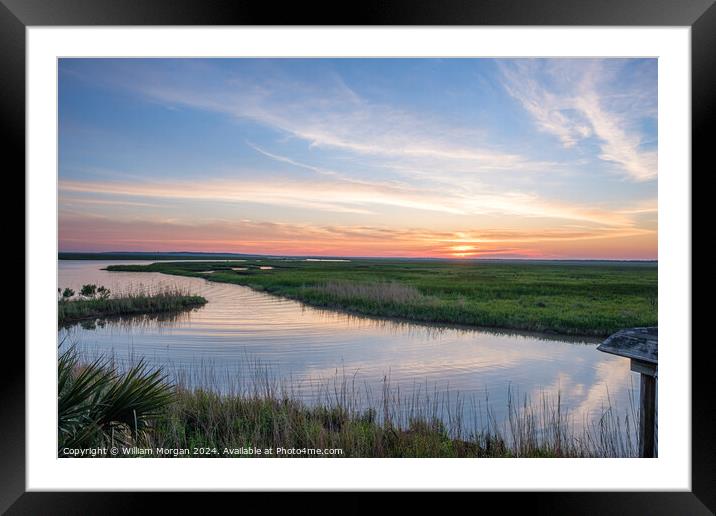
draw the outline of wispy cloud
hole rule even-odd
[[[531,218],[551,218],[621,227],[633,225],[630,216],[617,210],[594,208],[557,201],[547,201],[533,194],[505,191],[485,191],[468,195],[386,183],[335,179],[306,181],[281,178],[280,180],[242,181],[211,179],[198,183],[194,181],[103,182],[62,180],[59,185],[60,191],[108,196],[155,199],[179,199],[201,201],[265,204],[334,212],[357,213],[373,213],[377,207],[386,206],[457,215],[512,215]]]
[[[521,170],[539,165],[517,152],[500,150],[485,143],[487,132],[474,127],[460,126],[433,113],[426,112],[418,113],[367,100],[349,88],[337,74],[331,74],[331,80],[320,87],[286,78],[268,76],[258,84],[240,77],[227,78],[223,84],[209,86],[197,81],[176,80],[169,74],[165,76],[154,75],[152,81],[123,80],[128,87],[158,102],[219,112],[241,119],[249,119],[306,142],[310,147],[336,149],[367,156],[439,160],[438,166],[448,167],[467,162],[473,171],[488,170]]]
[[[61,200],[62,207],[68,207],[77,205],[102,206],[138,207],[162,207],[161,204],[142,202],[133,201],[125,199],[114,199],[116,200],[106,199],[80,198],[73,197],[66,197]]]
[[[273,160],[316,172],[320,174],[332,176],[337,176],[341,174],[333,171],[300,162],[291,158],[270,152],[251,142],[247,141],[246,144],[261,154]]]
[[[500,61],[504,87],[530,114],[539,130],[556,135],[565,147],[570,148],[593,137],[598,140],[600,147],[599,159],[617,164],[631,180],[644,181],[655,179],[657,174],[657,154],[655,150],[643,150],[645,136],[639,131],[639,118],[656,113],[644,109],[644,105],[638,105],[641,109],[635,113],[628,110],[611,111],[606,107],[613,93],[609,81],[614,78],[602,60],[570,61],[570,73],[565,73],[565,63],[555,66],[547,60]],[[638,103],[642,96],[642,92],[626,89],[619,94],[623,97],[633,96],[632,103]]]

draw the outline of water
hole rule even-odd
[[[506,419],[508,390],[520,400],[526,395],[538,402],[543,394],[554,396],[560,391],[562,405],[573,415],[577,428],[586,418],[594,420],[610,405],[625,415],[630,407],[630,396],[637,398],[638,376],[630,371],[629,360],[596,351],[598,340],[558,338],[546,336],[450,328],[368,318],[315,309],[240,286],[154,273],[111,272],[100,270],[111,263],[151,263],[139,261],[59,261],[58,287],[78,289],[87,282],[105,286],[116,292],[132,288],[179,285],[208,299],[206,306],[172,317],[148,317],[100,326],[78,325],[59,331],[63,345],[73,344],[87,356],[110,355],[119,365],[136,362],[140,357],[193,385],[207,386],[227,392],[252,379],[258,370],[291,387],[293,395],[311,403],[332,390],[345,377],[361,393],[362,403],[380,397],[385,377],[401,398],[424,392],[442,399],[440,415],[459,412],[467,424],[484,425],[486,397],[499,425]]]

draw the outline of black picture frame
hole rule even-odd
[[[12,157],[17,169],[25,166],[25,30],[27,26],[146,25],[520,25],[584,26],[691,26],[692,62],[692,170],[702,169],[703,174],[714,168],[708,159],[716,108],[716,7],[713,0],[447,0],[432,2],[411,0],[363,1],[354,4],[284,3],[279,7],[268,2],[175,0],[0,0],[0,100],[5,161]],[[494,493],[480,494],[505,510],[526,502],[534,513],[605,514],[711,514],[716,507],[714,492],[715,480],[713,402],[707,353],[711,343],[694,341],[692,353],[692,492],[686,492]],[[7,341],[4,352],[7,366],[2,376],[0,410],[3,423],[0,433],[0,510],[12,514],[117,514],[148,507],[148,496],[160,496],[165,513],[178,506],[183,514],[191,507],[187,495],[179,493],[49,493],[25,492],[25,354],[22,348]],[[419,495],[412,500],[422,503]],[[212,497],[212,503],[222,502]]]

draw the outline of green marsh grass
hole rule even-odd
[[[499,328],[589,336],[606,336],[622,328],[657,325],[658,269],[656,263],[626,262],[600,263],[512,262],[376,260],[355,260],[348,262],[312,262],[288,259],[249,259],[239,262],[163,262],[146,265],[110,265],[108,271],[145,271],[204,278],[210,281],[232,283],[303,302],[312,306],[336,309],[358,314],[425,322]],[[271,266],[271,270],[261,270],[261,266]]]

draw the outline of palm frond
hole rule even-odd
[[[125,444],[137,438],[139,434],[151,427],[152,422],[172,400],[173,388],[159,370],[152,370],[142,361],[123,373],[119,373],[111,362],[101,357],[88,364],[82,364],[73,348],[69,348],[61,354],[58,360],[58,449],[97,446],[109,443],[119,442]]]

